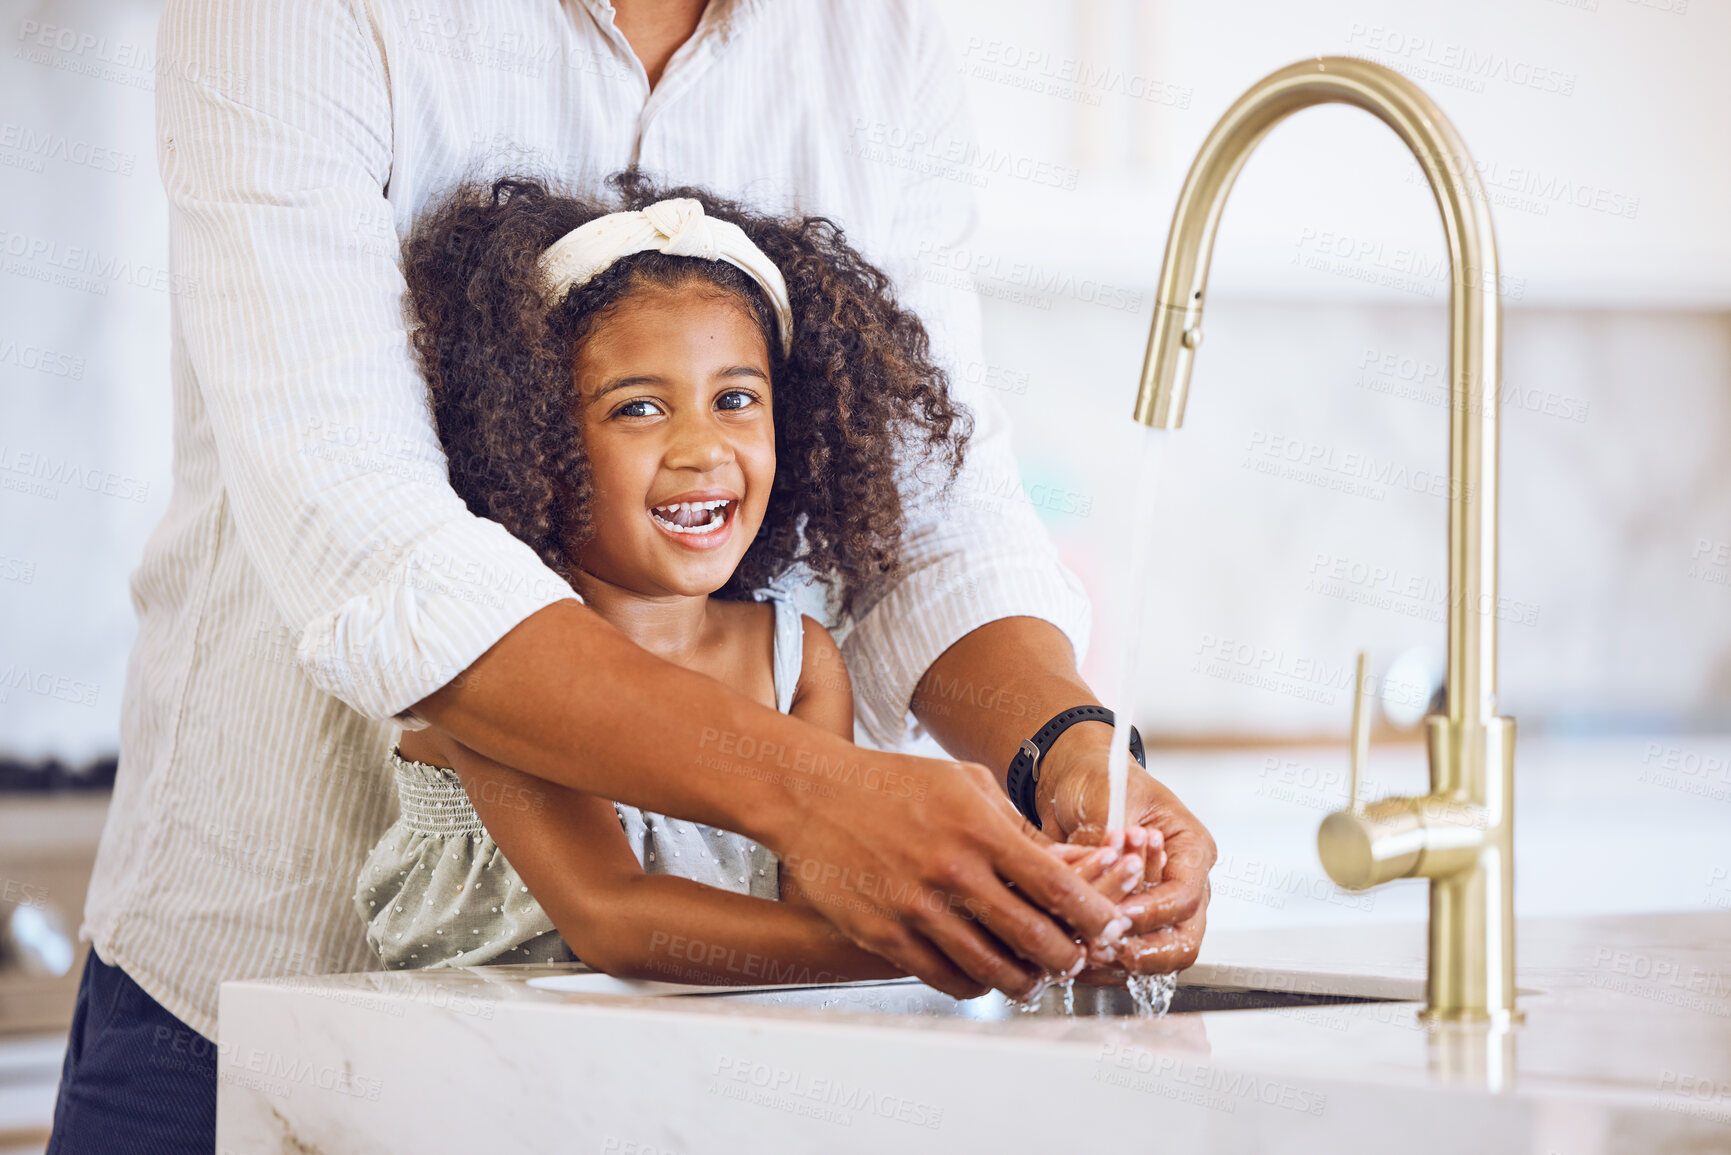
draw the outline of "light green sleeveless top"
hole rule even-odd
[[[389,756],[398,791],[399,816],[371,852],[359,875],[354,900],[370,943],[388,969],[578,961],[483,826],[454,771],[401,758],[394,749]],[[632,849],[646,872],[677,875],[733,892],[779,900],[778,862],[769,850],[737,834],[616,803],[615,808]],[[775,605],[773,669],[777,709],[788,713],[802,669],[803,623],[798,607],[778,590],[763,589],[754,595]]]

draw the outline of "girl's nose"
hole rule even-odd
[[[693,416],[677,422],[664,460],[668,468],[706,472],[727,464],[734,456],[731,443],[717,423],[704,417]]]

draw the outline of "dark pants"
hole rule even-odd
[[[180,1155],[214,1151],[217,1074],[217,1045],[170,1014],[120,969],[106,964],[91,950],[82,976],[62,1073],[48,1155],[82,1155],[99,1152],[109,1155]]]

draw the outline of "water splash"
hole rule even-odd
[[[1177,985],[1176,974],[1158,974],[1146,975],[1132,974],[1127,976],[1126,985],[1134,1007],[1134,1016],[1138,1018],[1160,1018],[1168,1014]],[[1050,989],[1049,984],[1042,982],[1025,1000],[1006,995],[1005,1002],[1021,1014],[1038,1014],[1048,1010],[1046,996]],[[1062,991],[1060,1004],[1063,1016],[1072,1017],[1076,1014],[1075,979],[1055,980],[1058,989]],[[1097,1010],[1088,1010],[1089,1015],[1101,1013]]]
[[[1047,990],[1050,982],[1050,976],[1039,980],[1026,999],[1018,999],[1013,996],[1006,995],[1006,1002],[1020,1013],[1027,1014],[1034,1014],[1039,1012],[1042,1006],[1043,997]]]
[[[1175,973],[1149,975],[1133,974],[1128,976],[1127,987],[1134,1003],[1138,1017],[1162,1018],[1169,1011],[1177,985],[1177,977]]]
[[[1131,525],[1132,537],[1130,563],[1125,573],[1119,619],[1122,648],[1113,744],[1108,758],[1109,805],[1106,828],[1109,837],[1124,829],[1126,818],[1126,794],[1129,756],[1129,738],[1135,701],[1137,663],[1147,591],[1142,587],[1151,562],[1153,514],[1167,443],[1167,431],[1144,427],[1138,482],[1135,488]]]

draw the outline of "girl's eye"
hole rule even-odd
[[[646,417],[656,415],[657,410],[654,402],[640,399],[627,402],[615,411],[615,416],[638,417]]]
[[[757,398],[750,392],[736,389],[727,391],[718,396],[716,403],[717,408],[725,410],[737,410],[745,408],[756,402]]]

